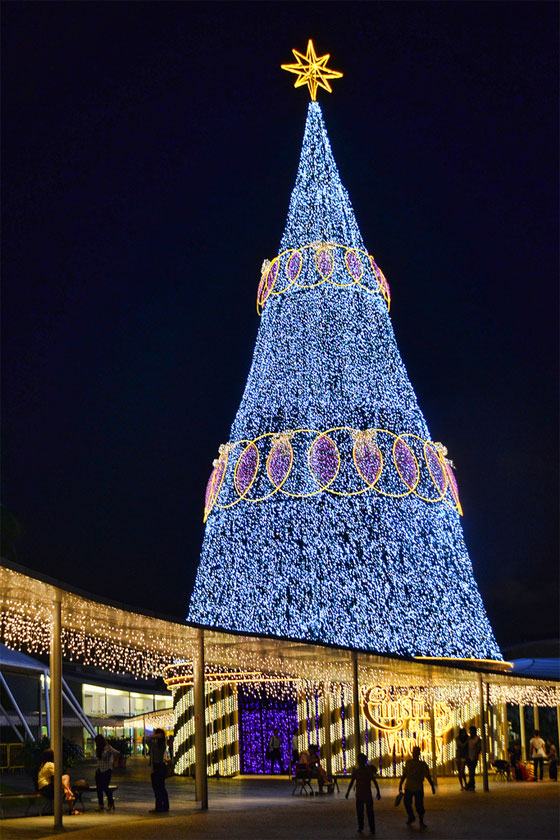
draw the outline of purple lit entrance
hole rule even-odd
[[[292,751],[291,746],[293,734],[298,725],[297,714],[297,700],[295,688],[289,684],[273,685],[238,686],[238,712],[240,755],[240,774],[257,774],[270,773],[270,761],[265,757],[269,739],[276,728],[279,733],[283,768],[285,772],[290,766]],[[277,765],[274,772],[279,772]]]

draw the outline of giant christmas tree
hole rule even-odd
[[[329,643],[394,654],[502,659],[474,578],[460,523],[460,504],[454,475],[443,446],[432,441],[396,344],[389,315],[390,293],[386,278],[365,248],[347,192],[341,184],[316,96],[317,85],[330,89],[328,79],[341,75],[326,68],[328,57],[317,57],[310,41],[306,55],[294,52],[297,62],[284,68],[297,73],[296,86],[308,84],[311,95],[299,167],[278,256],[264,263],[256,303],[262,317],[246,388],[227,444],[222,445],[207,487],[205,504],[206,532],[188,619],[215,627]]]

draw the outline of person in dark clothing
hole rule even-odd
[[[96,752],[96,757],[98,761],[98,766],[96,770],[95,777],[96,787],[98,799],[98,811],[104,811],[104,792],[107,797],[107,811],[115,810],[113,794],[110,788],[113,764],[116,756],[117,758],[121,754],[110,745],[102,734],[98,734],[95,738]]]
[[[399,793],[402,793],[402,786],[405,781],[404,804],[408,816],[407,825],[411,825],[415,820],[412,805],[412,800],[414,799],[421,829],[426,828],[424,821],[424,817],[425,811],[423,797],[423,782],[425,777],[432,788],[432,793],[435,794],[435,787],[430,775],[428,766],[425,762],[420,760],[420,748],[417,746],[413,748],[412,758],[407,761],[405,765],[404,771],[399,783]]]
[[[364,805],[366,810],[371,835],[375,833],[375,821],[371,783],[373,782],[377,792],[376,797],[378,800],[381,798],[378,784],[375,777],[376,773],[375,768],[367,764],[367,756],[361,752],[358,756],[358,767],[353,770],[352,777],[345,796],[347,800],[354,783],[356,786],[356,808],[358,823],[358,832],[363,832],[364,824]]]
[[[557,760],[558,760],[556,748],[554,744],[549,740],[547,739],[546,743],[548,752],[549,766],[549,778],[554,781],[557,781]]]
[[[456,740],[456,753],[455,757],[460,784],[462,791],[467,785],[467,781],[465,771],[466,762],[468,757],[468,735],[465,727],[459,729],[458,736]]]
[[[166,740],[165,733],[160,727],[154,730],[152,737],[145,739],[150,751],[150,762],[152,769],[151,780],[155,798],[155,808],[150,811],[150,813],[159,813],[169,811],[169,801],[167,791],[165,786],[166,772],[166,766],[164,761],[166,746]]]
[[[522,762],[521,748],[519,744],[514,744],[509,751],[509,762],[514,774],[514,779],[517,781],[523,781]]]
[[[470,791],[475,791],[475,777],[476,767],[482,747],[482,742],[480,737],[477,733],[477,728],[473,725],[469,729],[469,735],[467,743],[468,751],[466,762],[469,774],[468,782],[465,790]]]
[[[274,774],[274,769],[276,763],[280,770],[280,774],[283,775],[284,771],[282,764],[282,758],[280,749],[281,743],[278,730],[274,730],[273,736],[271,735],[268,743],[267,754],[271,763],[271,773]]]

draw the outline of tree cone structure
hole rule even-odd
[[[252,364],[239,410],[211,477],[206,496],[206,531],[187,620],[212,627],[344,646],[389,654],[502,659],[481,599],[462,532],[459,497],[453,471],[431,437],[397,347],[390,318],[388,284],[362,239],[348,195],[341,183],[318,103],[310,102],[299,167],[278,256],[263,266],[257,305],[262,314]]]

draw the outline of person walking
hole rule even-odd
[[[421,749],[416,745],[412,752],[412,758],[407,761],[401,778],[399,784],[399,793],[402,793],[402,788],[403,782],[405,783],[404,798],[404,806],[408,816],[407,825],[411,825],[415,820],[412,804],[413,798],[415,801],[415,805],[419,820],[420,828],[425,830],[424,815],[425,813],[423,783],[425,777],[431,787],[433,795],[435,792],[435,787],[430,774],[429,768],[426,762],[420,760]]]
[[[549,740],[547,740],[548,753],[549,765],[549,776],[550,780],[557,781],[557,751],[555,745]]]
[[[160,813],[169,811],[169,803],[168,794],[165,786],[166,772],[166,766],[164,761],[166,748],[166,739],[164,729],[158,728],[154,730],[152,737],[145,739],[150,751],[150,764],[152,768],[151,780],[155,798],[155,808],[150,810],[150,813]]]
[[[467,742],[467,753],[468,751],[466,762],[469,774],[468,782],[464,790],[475,791],[475,773],[478,760],[482,747],[482,742],[480,737],[477,733],[477,728],[473,725],[469,729],[469,736]]]
[[[114,811],[115,809],[113,794],[109,787],[110,785],[113,764],[116,757],[120,756],[120,753],[110,745],[102,734],[97,734],[95,738],[96,757],[98,761],[95,777],[98,801],[98,806],[97,811],[104,811],[104,792],[107,797],[107,811]]]
[[[280,770],[280,775],[284,774],[282,763],[282,759],[280,750],[281,742],[279,735],[279,731],[276,729],[270,737],[267,749],[267,754],[271,763],[271,774],[274,774],[274,769],[276,763]]]
[[[456,752],[455,756],[459,781],[461,789],[462,791],[467,785],[467,781],[465,772],[466,762],[468,755],[468,735],[465,727],[461,727],[458,732],[458,736],[456,740]]]
[[[371,835],[375,833],[375,819],[371,783],[373,783],[377,791],[376,796],[378,800],[381,798],[379,786],[375,777],[376,773],[375,768],[367,764],[367,756],[361,752],[358,756],[358,767],[353,770],[350,782],[345,797],[347,800],[354,783],[356,786],[356,808],[358,823],[358,832],[362,833],[364,828],[364,808],[365,806]]]
[[[540,772],[540,781],[543,781],[544,767],[544,759],[546,755],[545,748],[545,741],[540,737],[538,729],[534,731],[534,736],[530,741],[530,753],[534,768],[534,777],[533,781],[538,782],[537,773]]]

